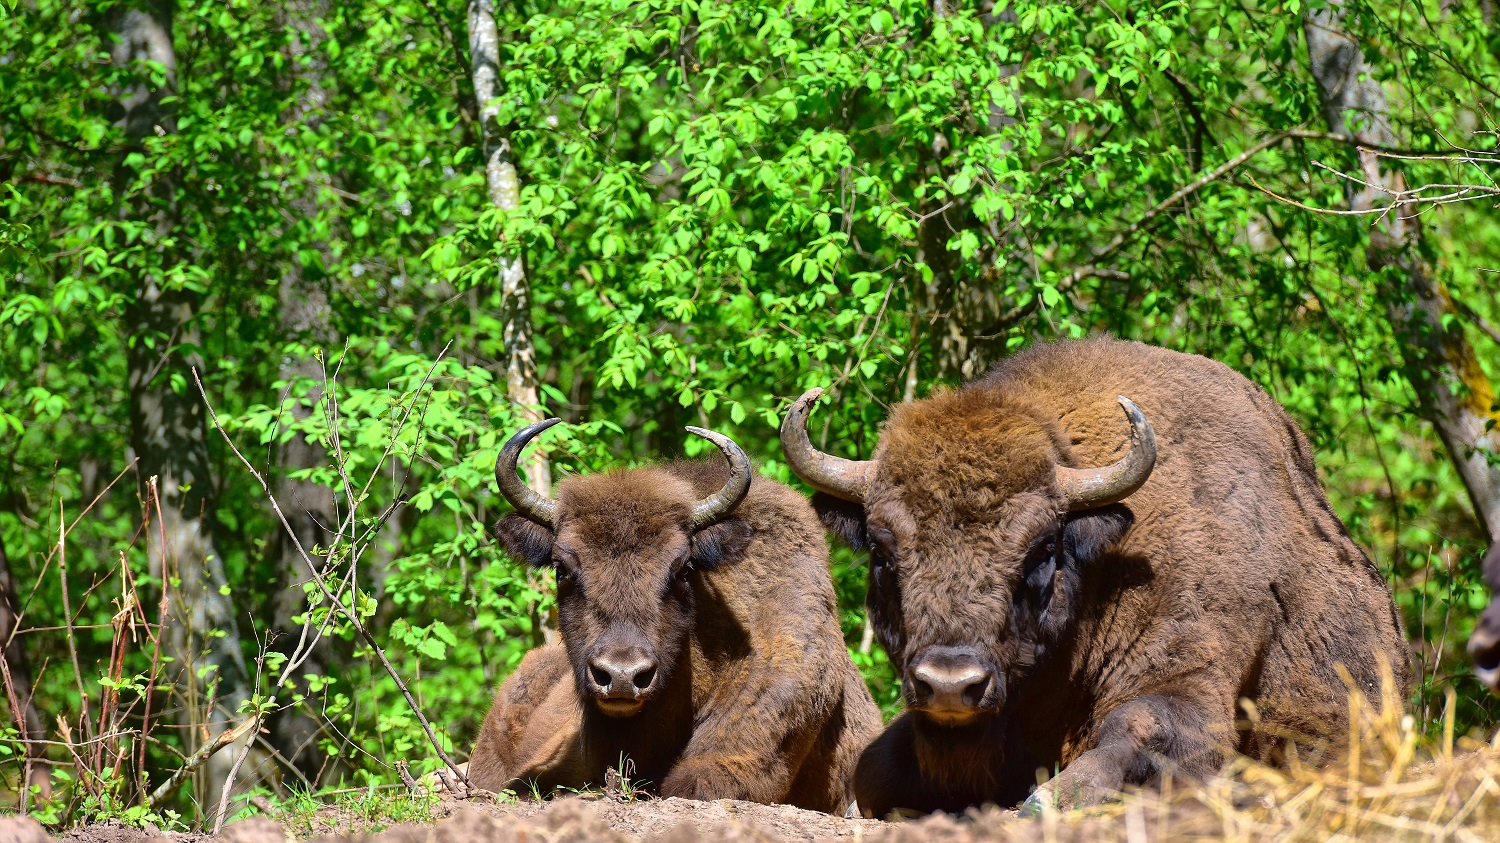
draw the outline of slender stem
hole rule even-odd
[[[217,837],[221,832],[226,819],[232,796],[233,784],[254,743],[254,736],[258,733],[263,715],[263,709],[260,705],[259,697],[261,673],[263,669],[266,647],[262,645],[260,654],[256,661],[256,679],[251,699],[256,703],[256,710],[251,719],[247,738],[241,751],[235,760],[224,781],[213,827],[212,834]]]
[[[221,749],[231,744],[257,725],[258,715],[232,728],[220,733],[217,737],[205,744],[197,751],[176,771],[153,792],[147,801],[147,806],[153,811],[159,808],[171,794],[173,790]]]
[[[348,620],[355,631],[372,649],[384,670],[396,684],[439,757],[449,768],[456,778],[468,785],[469,781],[465,773],[443,747],[429,721],[404,680],[391,664],[382,649],[359,618],[356,606],[347,605],[329,589],[317,567],[301,544],[264,477],[241,452],[228,435],[207,396],[195,367],[192,373],[215,427],[238,458],[262,488],[278,520],[290,538],[324,597]],[[425,386],[442,358],[440,354],[417,391]],[[357,591],[351,588],[351,597],[357,597]]]
[[[86,737],[92,738],[92,725],[90,721],[89,698],[85,691],[73,626],[74,617],[71,608],[67,575],[65,517],[62,501],[59,501],[59,540],[58,545],[59,573],[61,585],[61,595],[67,632],[66,636],[81,708],[81,721]]]

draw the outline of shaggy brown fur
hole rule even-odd
[[[1468,644],[1468,651],[1474,664],[1476,676],[1493,693],[1500,694],[1500,536],[1490,548],[1482,564],[1483,578],[1492,591],[1492,599],[1476,623]]]
[[[990,684],[972,684],[973,719],[940,721],[917,710],[901,715],[864,755],[856,775],[857,800],[867,815],[882,816],[892,809],[955,810],[982,803],[1016,804],[1044,777],[1063,771],[1030,799],[1085,804],[1169,770],[1192,776],[1211,772],[1231,747],[1265,756],[1278,750],[1270,735],[1340,736],[1347,733],[1346,669],[1360,691],[1379,703],[1383,669],[1403,697],[1410,678],[1403,629],[1383,577],[1350,538],[1322,492],[1308,443],[1290,417],[1258,387],[1219,362],[1136,343],[1101,339],[1037,346],[1006,361],[981,381],[897,408],[881,438],[878,467],[863,507],[820,494],[813,500],[831,529],[873,549],[869,608],[880,640],[903,675],[909,705],[916,699],[910,668],[916,659],[955,653],[982,669]],[[1055,479],[1055,465],[1079,468],[1109,465],[1122,457],[1131,440],[1115,396],[1132,398],[1154,427],[1160,451],[1149,480],[1121,503],[1070,514]],[[1250,700],[1264,729],[1236,731],[1240,699]]]
[[[477,741],[469,769],[472,783],[494,791],[532,781],[542,790],[597,785],[627,757],[636,783],[663,796],[779,802],[840,814],[850,803],[855,760],[880,729],[880,714],[847,652],[838,621],[823,530],[808,502],[789,488],[759,477],[728,519],[689,536],[687,519],[695,502],[724,486],[727,470],[721,463],[680,462],[565,480],[559,485],[556,535],[513,514],[497,525],[497,532],[511,553],[534,564],[557,566],[561,643],[533,651],[500,689]],[[636,710],[623,713],[603,696],[588,672],[598,653],[624,646],[657,664]]]

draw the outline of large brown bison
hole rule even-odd
[[[850,461],[816,451],[805,425],[817,389],[796,401],[783,423],[782,441],[790,466],[821,493],[813,500],[831,530],[870,549],[869,607],[877,636],[902,674],[907,709],[863,755],[856,773],[857,801],[867,815],[882,816],[892,809],[957,810],[980,803],[1016,804],[1044,777],[1062,769],[1027,802],[1087,803],[1170,770],[1190,776],[1211,772],[1230,748],[1266,755],[1274,750],[1267,734],[1347,734],[1348,678],[1375,703],[1381,700],[1383,670],[1396,694],[1408,687],[1408,659],[1403,630],[1385,580],[1349,537],[1321,489],[1308,443],[1289,416],[1257,386],[1218,362],[1135,343],[1101,339],[1041,345],[1008,359],[982,380],[896,409],[870,461]],[[1263,728],[1235,731],[1240,714]]]
[[[556,569],[560,643],[531,652],[499,690],[477,740],[468,773],[473,784],[491,791],[531,783],[542,790],[603,784],[606,770],[627,764],[634,780],[664,796],[782,802],[820,811],[843,812],[850,803],[854,763],[880,729],[880,714],[849,657],[837,618],[824,531],[808,502],[791,489],[756,475],[743,451],[726,437],[700,428],[687,428],[717,445],[728,462],[679,462],[564,480],[554,502],[522,485],[516,474],[516,457],[534,435],[558,421],[554,419],[525,428],[504,446],[496,467],[500,489],[518,512],[500,521],[495,532],[511,554],[532,564]]]
[[[1496,537],[1482,564],[1483,579],[1492,591],[1492,599],[1477,621],[1468,643],[1468,651],[1474,664],[1476,676],[1491,692],[1500,694],[1500,537]]]

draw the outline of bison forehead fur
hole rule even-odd
[[[983,801],[1015,801],[1032,789],[1038,770],[1068,769],[1049,786],[1050,799],[1089,801],[1126,784],[1144,782],[1168,766],[1185,773],[1206,772],[1229,748],[1274,755],[1279,745],[1263,736],[1283,730],[1317,739],[1346,734],[1347,690],[1340,669],[1374,702],[1382,699],[1382,671],[1398,699],[1410,679],[1404,633],[1384,578],[1350,538],[1324,497],[1307,441],[1290,417],[1256,385],[1215,361],[1134,343],[1100,339],[1037,346],[1002,363],[985,379],[897,409],[883,433],[863,507],[820,495],[813,500],[830,529],[872,550],[870,608],[875,629],[912,689],[912,661],[926,653],[961,648],[999,676],[979,707],[988,719],[951,729],[916,711],[895,722],[861,761],[858,790],[860,805],[878,814],[892,807],[957,808]],[[1070,513],[1054,469],[1110,465],[1130,448],[1129,427],[1116,401],[1130,397],[1154,427],[1159,455],[1146,483],[1119,504]],[[1236,733],[1237,703],[1249,699],[1265,730]]]
[[[720,462],[679,462],[563,480],[559,485],[553,532],[514,515],[500,521],[496,533],[511,553],[536,565],[557,567],[560,644],[535,650],[499,691],[475,748],[470,778],[488,790],[530,779],[543,788],[602,785],[604,771],[628,759],[637,783],[664,796],[786,802],[824,811],[842,811],[851,800],[853,764],[879,728],[879,712],[847,654],[837,616],[824,535],[808,502],[785,486],[756,476],[746,497],[723,521],[693,532],[689,517],[695,503],[725,485],[728,469]],[[639,705],[623,714],[608,707],[614,686],[601,695],[591,659],[608,647],[638,652],[656,663],[657,671],[628,692]]]
[[[870,505],[874,515],[880,501],[888,501],[885,513],[891,523],[938,534],[957,521],[991,523],[1008,521],[1004,506],[1018,492],[1050,486],[1056,458],[1066,446],[1057,420],[1025,399],[973,388],[941,392],[925,401],[901,406],[894,413],[882,439],[882,458]]]

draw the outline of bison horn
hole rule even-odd
[[[562,419],[552,418],[528,426],[511,437],[501,449],[496,465],[496,480],[502,494],[520,515],[550,530],[554,528],[556,502],[540,495],[528,487],[517,475],[517,463],[519,456],[530,440],[543,431],[559,423]]]
[[[1068,503],[1068,511],[1084,510],[1119,502],[1139,489],[1152,473],[1157,456],[1155,436],[1152,426],[1135,404],[1123,395],[1117,398],[1123,408],[1130,426],[1131,445],[1125,456],[1112,465],[1093,469],[1077,469],[1060,466],[1056,467],[1056,482]]]
[[[843,459],[818,451],[811,443],[805,425],[812,405],[824,393],[820,387],[805,392],[789,409],[782,423],[780,435],[784,455],[793,471],[816,490],[856,503],[863,503],[878,464],[874,460],[859,461]]]
[[[753,473],[750,461],[743,450],[728,437],[703,428],[688,426],[687,431],[707,439],[720,449],[730,466],[729,478],[721,490],[696,504],[690,518],[690,529],[695,531],[708,527],[724,519],[746,496],[750,488]]]

